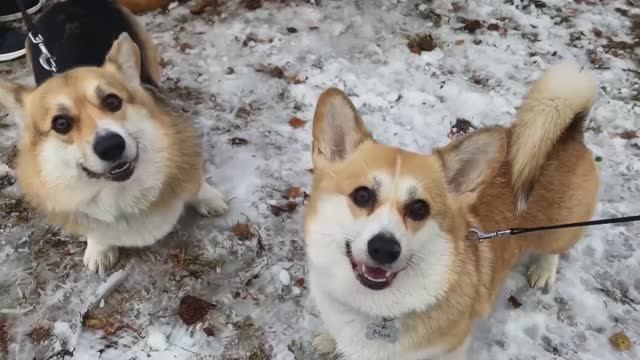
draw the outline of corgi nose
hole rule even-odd
[[[381,264],[391,264],[399,258],[401,253],[401,246],[400,244],[393,234],[385,233],[379,233],[371,238],[368,243],[368,252],[370,257],[375,261]]]
[[[121,158],[125,150],[126,146],[125,139],[120,135],[114,132],[108,132],[97,136],[94,141],[93,148],[95,153],[101,160],[108,161],[113,161],[117,160]]]

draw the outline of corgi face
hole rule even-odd
[[[314,119],[314,188],[305,216],[305,236],[312,292],[324,294],[372,315],[393,317],[411,311],[429,307],[445,294],[449,284],[457,274],[457,255],[462,249],[466,232],[465,207],[469,204],[491,168],[490,164],[504,154],[504,142],[495,135],[481,134],[451,145],[433,155],[421,155],[374,142],[348,98],[338,90],[330,89],[321,96]]]
[[[122,35],[114,44],[103,67],[83,67],[74,69],[50,79],[35,89],[13,84],[0,84],[4,104],[15,114],[21,124],[22,136],[18,161],[18,171],[24,173],[23,184],[43,187],[50,209],[60,211],[83,210],[84,206],[102,196],[107,203],[124,198],[123,210],[133,210],[133,203],[140,196],[150,197],[161,186],[163,166],[162,150],[166,143],[161,121],[153,118],[153,102],[144,91],[140,82],[140,59],[138,49],[127,35]],[[112,208],[112,204],[104,203],[97,207]]]

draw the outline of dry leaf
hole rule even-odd
[[[180,301],[178,311],[178,315],[183,322],[187,325],[192,325],[196,323],[202,319],[208,312],[217,306],[206,301],[191,295],[185,295]]]
[[[274,78],[281,79],[285,79],[285,74],[284,70],[280,67],[275,65],[269,64],[267,65],[261,65],[255,70],[258,72],[263,72]]]
[[[83,325],[87,328],[94,330],[98,330],[103,332],[107,336],[112,336],[120,329],[119,325],[107,318],[107,314],[87,313],[83,320]]]
[[[431,34],[423,34],[417,35],[412,37],[409,41],[407,45],[411,52],[419,55],[423,51],[432,51],[437,48],[437,44]]]
[[[245,8],[249,10],[256,10],[262,7],[262,0],[246,0],[245,3]]]
[[[234,137],[230,139],[229,140],[230,144],[235,146],[246,145],[248,144],[248,140],[244,138]]]
[[[522,307],[522,303],[512,294],[507,299],[514,309],[518,309],[518,308]]]
[[[282,206],[278,205],[270,204],[271,213],[276,216],[280,216],[284,214],[285,213],[292,213],[296,209],[298,205],[295,201],[290,201],[283,205]]]
[[[305,288],[305,280],[302,276],[301,278],[298,278],[295,282],[296,286],[300,288]]]
[[[474,33],[479,29],[480,29],[484,26],[483,25],[481,21],[476,19],[471,19],[473,20],[465,20],[465,24],[463,27],[464,30],[468,32],[473,34]]]
[[[252,239],[255,235],[252,231],[250,224],[244,223],[239,223],[239,222],[231,228],[231,232],[235,235],[240,239],[243,240],[248,240]]]
[[[297,117],[292,117],[289,121],[289,125],[293,128],[300,128],[305,126],[307,122],[307,121],[301,119]]]
[[[40,321],[34,325],[31,334],[31,338],[33,343],[37,344],[41,344],[46,342],[50,338],[53,325],[50,321]]]
[[[215,328],[211,325],[204,327],[203,330],[206,335],[210,337],[214,337],[216,334]]]
[[[611,344],[614,348],[616,350],[621,352],[625,352],[630,350],[632,346],[632,343],[629,337],[622,331],[621,331],[617,333],[616,333],[609,338]]]
[[[289,187],[291,188],[287,189],[283,196],[284,199],[293,200],[297,198],[300,194],[301,192],[301,188],[299,187]]]
[[[465,40],[463,39],[459,39],[455,41],[455,45],[460,45],[464,44]]]
[[[638,134],[637,131],[631,130],[627,130],[629,131],[625,131],[618,134],[618,138],[619,137],[626,140],[630,140],[638,138]]]

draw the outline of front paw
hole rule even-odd
[[[84,264],[90,272],[97,272],[102,275],[108,270],[112,268],[117,262],[119,257],[119,252],[117,247],[109,246],[103,246],[92,244],[91,241],[88,241],[83,260]]]
[[[217,216],[225,213],[230,209],[222,194],[216,189],[204,182],[203,183],[201,189],[196,199],[191,203],[197,212],[204,216]]]
[[[337,350],[337,344],[334,338],[326,331],[322,331],[317,333],[314,337],[313,342],[313,346],[316,352],[326,355],[334,355]]]

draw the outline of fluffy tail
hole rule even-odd
[[[512,167],[512,180],[517,214],[525,211],[529,195],[552,148],[565,133],[576,136],[581,139],[583,135],[583,123],[593,104],[596,93],[596,82],[587,72],[583,72],[577,64],[572,62],[563,62],[550,68],[533,84],[517,114],[517,118],[513,126],[512,141],[510,149],[510,159]]]

